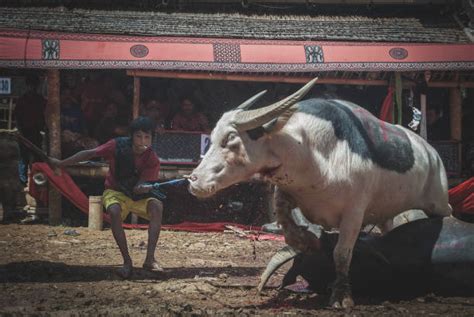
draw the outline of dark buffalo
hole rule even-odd
[[[355,295],[382,295],[407,296],[430,292],[451,295],[474,295],[474,224],[464,222],[452,217],[422,219],[408,223],[394,229],[384,236],[377,236],[365,234],[360,235],[355,246],[353,259],[350,271],[351,282]],[[294,258],[292,266],[283,278],[281,287],[293,284],[298,276],[302,276],[309,284],[309,288],[319,293],[327,292],[335,278],[335,268],[332,254],[338,238],[338,233],[320,232],[319,247],[311,252],[300,253],[287,246],[274,255],[263,274],[259,288],[259,292],[278,267]]]

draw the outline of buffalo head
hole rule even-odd
[[[312,87],[318,79],[313,79],[298,91],[284,99],[266,107],[250,110],[248,109],[267,91],[263,91],[249,99],[235,109],[225,113],[217,123],[211,134],[211,146],[201,162],[189,177],[190,182],[189,189],[192,194],[199,197],[210,197],[218,191],[236,183],[250,179],[253,175],[269,173],[279,168],[280,162],[268,145],[268,141],[272,134],[281,129],[296,109],[293,105],[301,99]]]

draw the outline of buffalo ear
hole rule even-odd
[[[297,109],[296,105],[291,107],[278,117],[273,119],[269,122],[263,125],[256,128],[252,129],[246,131],[249,136],[252,140],[256,140],[267,134],[275,133],[282,129],[289,119]]]
[[[246,132],[251,140],[255,140],[254,141],[260,138],[265,135],[265,131],[263,127],[261,126],[250,130],[248,130]]]
[[[293,106],[287,110],[279,116],[271,121],[263,125],[263,130],[264,128],[265,133],[269,134],[278,132],[280,130],[284,127],[290,118],[294,113],[297,109],[297,106]]]

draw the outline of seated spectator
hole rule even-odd
[[[426,113],[427,125],[427,137],[429,141],[450,140],[450,130],[448,118],[444,116],[441,107],[435,105],[433,106],[429,106]]]
[[[68,157],[72,155],[78,151],[86,150],[95,148],[99,145],[98,141],[93,138],[87,136],[79,133],[72,132],[69,130],[63,130],[61,136],[61,153],[63,158]]]
[[[95,130],[95,137],[99,142],[100,145],[116,137],[121,136],[127,135],[127,130],[126,125],[119,123],[118,110],[117,105],[113,102],[108,102],[103,113],[101,118]]]
[[[196,111],[195,106],[191,99],[187,98],[182,98],[180,105],[180,110],[173,118],[171,123],[171,127],[173,130],[192,131],[210,132],[208,120],[204,114]]]
[[[68,88],[62,89],[60,103],[61,101],[61,130],[68,130],[72,132],[82,134],[86,134],[86,126],[84,117],[81,110],[78,102],[72,94],[72,90]]]
[[[127,102],[127,98],[123,92],[124,90],[120,84],[120,78],[110,73],[106,73],[104,76],[104,94],[107,98],[108,101],[113,102],[117,105],[118,113],[119,118],[127,118],[127,124],[131,117],[131,104]]]
[[[88,81],[84,85],[83,90],[81,96],[81,109],[87,124],[88,131],[90,133],[94,132],[94,128],[95,128],[106,105],[105,91],[105,87],[102,73],[96,72],[91,72],[88,77]]]
[[[145,104],[143,110],[143,116],[147,117],[153,120],[154,123],[156,127],[155,132],[162,133],[164,133],[165,129],[165,117],[162,111],[160,102],[153,98],[153,99],[148,100]]]

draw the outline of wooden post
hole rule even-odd
[[[420,135],[423,139],[427,140],[427,125],[426,110],[427,112],[426,105],[426,96],[425,94],[421,94],[420,97],[420,103],[422,119],[421,120],[420,131]]]
[[[61,145],[60,122],[60,81],[59,70],[55,69],[49,69],[47,72],[47,101],[46,119],[49,133],[49,156],[56,158],[61,158]],[[51,186],[49,188],[49,225],[60,225],[62,216],[61,203],[61,194]]]
[[[449,88],[450,115],[450,130],[451,139],[457,141],[461,141],[462,137],[462,101],[461,92],[459,88]]]
[[[8,119],[8,129],[11,130],[12,128],[12,122],[13,106],[13,98],[11,97],[9,98],[9,102]]]
[[[132,113],[133,119],[137,118],[139,116],[140,96],[140,77],[133,77],[134,79],[134,83],[133,94],[134,92],[133,99],[133,108]]]
[[[102,196],[90,196],[89,199],[89,206],[88,223],[88,227],[89,229],[98,230],[102,230],[103,224],[102,202]]]
[[[134,83],[133,94],[134,92],[133,99],[133,109],[132,111],[133,119],[137,118],[139,116],[140,98],[140,77],[134,76]],[[137,224],[138,222],[138,218],[136,215],[132,213],[131,219],[131,223],[133,224]]]

